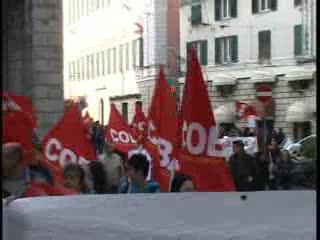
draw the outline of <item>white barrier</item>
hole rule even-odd
[[[246,193],[248,200],[241,200],[240,196],[244,194],[232,192],[226,193],[200,193],[158,194],[104,195],[86,195],[62,197],[49,197],[15,200],[8,207],[4,207],[3,218],[4,240],[32,240],[55,239],[63,240],[114,239],[149,239],[158,240],[169,239],[200,240],[205,239],[270,240],[281,240],[285,239],[296,240],[306,239],[311,240],[316,239],[316,191],[271,191]]]

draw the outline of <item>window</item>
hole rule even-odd
[[[96,66],[96,76],[99,77],[100,77],[100,53],[98,53],[100,52],[96,53],[96,64],[95,62]]]
[[[219,21],[222,19],[232,18],[236,18],[237,16],[237,0],[215,0],[215,21]]]
[[[128,72],[129,68],[129,43],[126,43],[126,69]]]
[[[260,31],[258,34],[258,42],[259,40],[258,47],[259,51],[258,58],[260,63],[264,63],[265,61],[269,61],[271,58],[271,34],[270,30],[266,31]]]
[[[77,63],[76,74],[76,78],[78,82],[80,79],[81,74],[80,73],[80,59],[77,59],[76,65]]]
[[[137,64],[136,57],[137,53],[136,55],[136,44],[137,40],[133,40],[132,43],[132,62],[133,68],[135,68]]]
[[[95,78],[95,74],[94,61],[94,54],[91,54],[90,57],[90,70],[91,74],[90,72],[91,76],[91,79],[94,79]]]
[[[90,78],[90,56],[87,55],[86,58],[86,79],[89,80]]]
[[[80,61],[81,65],[81,80],[84,80],[85,78],[84,69],[85,71],[85,64],[84,59],[85,61],[84,57],[81,57]]]
[[[303,54],[303,45],[302,36],[303,38],[302,31],[302,25],[295,25],[294,28],[294,54],[295,56],[299,56]]]
[[[123,73],[123,45],[120,45],[119,48],[119,69],[120,73]]]
[[[71,81],[72,81],[72,64],[70,61],[68,64],[68,80]]]
[[[114,48],[112,49],[113,55],[113,73],[116,73],[116,65],[117,67],[116,62],[116,48]]]
[[[140,107],[142,109],[143,104],[142,101],[136,101],[136,105]]]
[[[191,7],[191,23],[194,24],[200,24],[201,22],[201,0],[192,0]]]
[[[270,11],[276,11],[277,7],[277,0],[252,0],[252,12],[253,14],[261,12]]]
[[[215,62],[216,64],[220,64],[233,63],[238,62],[238,37],[236,36],[231,36],[227,37],[215,38]]]
[[[207,65],[208,59],[208,53],[207,40],[202,40],[200,41],[196,41],[187,43],[187,59],[189,59],[189,50],[193,47],[195,47],[197,50],[198,54],[198,58],[200,62],[201,65]]]
[[[143,56],[144,58],[143,49],[143,39],[141,36],[139,39],[139,66],[141,67],[145,66],[144,65]]]
[[[105,76],[105,51],[101,51],[100,53],[101,59],[101,75],[104,76]]]
[[[123,104],[122,102],[122,114],[123,118],[127,123],[128,121],[128,103],[124,102]]]
[[[295,7],[303,5],[302,4],[302,0],[294,0],[294,5]]]
[[[107,52],[107,74],[111,74],[111,49],[108,49]]]

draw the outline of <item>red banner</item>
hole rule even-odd
[[[2,122],[3,126],[2,131],[2,143],[13,142],[17,142],[21,144],[23,148],[23,160],[24,164],[28,164],[32,160],[33,156],[32,133],[33,127],[32,129],[32,124],[29,117],[23,112],[2,112]]]
[[[127,154],[129,150],[136,148],[136,141],[133,137],[133,134],[131,129],[116,108],[114,104],[111,104],[111,108],[110,113],[109,122],[105,130],[105,135],[107,139],[108,142],[113,143],[118,150]]]
[[[209,99],[206,85],[203,79],[201,68],[198,60],[196,51],[192,48],[190,56],[191,56],[189,63],[183,97],[178,119],[178,132],[179,142],[177,154],[181,168],[181,172],[191,175],[198,190],[201,191],[230,191],[234,190],[234,184],[230,172],[223,156],[223,149],[218,140],[216,124]]]
[[[147,131],[147,119],[142,110],[142,106],[140,104],[136,104],[135,109],[135,115],[132,122],[132,131],[134,135],[135,139],[137,139],[141,136],[146,136],[147,134],[146,129]]]
[[[42,143],[44,151],[44,157],[43,164],[48,167],[48,168],[54,176],[55,184],[62,185],[62,169],[68,162],[75,163],[84,164],[90,162],[88,161],[96,160],[96,156],[94,147],[86,135],[86,130],[81,118],[81,114],[74,104],[65,114],[62,119],[58,122],[54,128],[49,131],[43,139]]]

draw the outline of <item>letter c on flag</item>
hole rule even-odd
[[[53,138],[51,138],[47,143],[45,149],[45,155],[48,160],[53,161],[57,161],[59,157],[59,155],[57,154],[51,154],[52,150],[55,148],[56,150],[60,150],[62,149],[62,145],[61,144],[57,139]]]

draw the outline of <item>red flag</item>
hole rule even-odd
[[[26,96],[20,96],[14,95],[2,94],[3,98],[3,110],[8,111],[21,111],[23,112],[29,117],[32,124],[32,128],[36,128],[37,126],[37,121],[36,112],[34,106],[33,106],[31,98]]]
[[[153,144],[152,142],[147,139],[145,139],[144,143],[143,141],[143,146],[150,155],[152,159],[153,163],[153,176],[155,180],[159,183],[161,191],[163,192],[167,192],[169,188],[170,182],[170,173],[166,168],[160,167],[160,154],[158,146]]]
[[[44,157],[43,164],[48,167],[48,168],[54,176],[55,184],[62,184],[62,168],[66,163],[70,162],[82,164],[87,163],[92,160],[96,160],[96,156],[94,147],[86,135],[86,131],[81,118],[81,115],[78,109],[75,105],[72,105],[69,110],[57,124],[54,128],[49,131],[43,139],[42,143],[44,151]]]
[[[83,116],[82,121],[85,127],[88,139],[91,139],[90,129],[91,125],[91,118],[88,111],[86,111],[86,113],[84,117]]]
[[[249,120],[248,119],[253,116],[257,117],[257,111],[255,107],[254,106],[241,101],[236,101],[236,112],[238,116],[239,119]]]
[[[116,108],[114,104],[112,102],[110,113],[109,122],[105,130],[105,135],[107,139],[108,142],[113,143],[118,150],[127,154],[128,153],[123,151],[125,151],[130,150],[136,148],[136,142],[133,136],[131,128],[128,125],[119,112]]]
[[[13,142],[17,142],[21,144],[23,149],[23,163],[28,164],[32,160],[33,156],[32,133],[33,127],[32,129],[32,124],[28,116],[23,112],[2,112],[3,116],[2,117],[2,122],[3,126],[2,131],[2,142],[4,143]]]
[[[161,66],[159,75],[157,80],[153,97],[149,112],[148,131],[149,138],[153,144],[158,145],[161,157],[160,166],[163,167],[167,167],[171,162],[173,158],[173,150],[176,142],[177,132],[176,124],[177,120],[176,109],[176,103],[175,99],[172,95],[170,86],[164,76],[163,66],[162,68]]]
[[[181,172],[191,175],[196,186],[199,191],[230,191],[234,190],[234,184],[228,167],[223,156],[223,151],[218,139],[217,134],[216,124],[209,99],[206,85],[203,79],[200,65],[195,50],[192,48],[187,74],[183,98],[178,121],[178,132],[179,142],[177,154],[181,168]]]
[[[142,106],[140,104],[136,104],[135,109],[135,115],[132,122],[132,130],[135,138],[138,139],[140,135],[141,136],[146,136],[146,134],[147,126],[146,128],[147,123],[147,119],[142,110]]]

